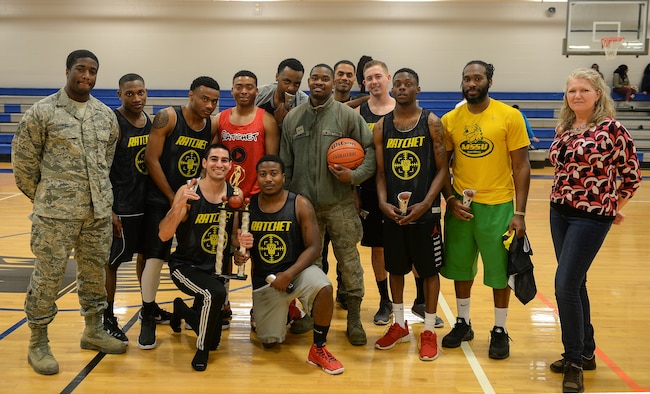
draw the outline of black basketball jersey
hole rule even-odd
[[[144,127],[133,126],[120,111],[115,110],[120,130],[120,139],[117,145],[113,162],[110,172],[110,180],[112,185],[114,198],[113,207],[113,212],[119,215],[126,215],[143,214],[144,206],[147,177],[147,171],[144,159],[144,153],[152,123],[147,115]]]
[[[215,268],[218,240],[218,229],[221,203],[213,204],[207,201],[198,186],[196,193],[202,198],[190,206],[189,215],[185,221],[180,223],[176,231],[177,247],[170,257],[169,265],[172,269],[182,264],[190,265],[209,273],[213,273]],[[234,211],[226,211],[226,217],[225,238],[222,262],[230,262],[230,236],[232,232]],[[227,183],[227,196],[232,196],[233,188]]]
[[[260,210],[258,202],[259,195],[252,196],[250,206],[250,231],[253,235],[254,241],[253,247],[250,252],[253,263],[252,278],[253,290],[264,286],[266,276],[284,271],[293,265],[304,249],[304,244],[300,227],[296,215],[296,193],[289,192],[285,204],[279,211],[272,213],[267,213]]]
[[[199,131],[191,129],[183,116],[181,107],[174,107],[177,117],[176,124],[171,134],[166,138],[161,156],[159,160],[163,171],[170,186],[175,191],[181,186],[185,184],[187,180],[196,177],[200,174],[201,166],[201,160],[211,139],[211,121],[210,117],[207,118],[203,129]],[[147,197],[147,202],[155,204],[168,206],[169,202],[166,196],[161,192],[150,177],[149,184],[150,188]]]
[[[373,131],[374,125],[376,123],[384,116],[382,115],[377,115],[372,112],[369,107],[368,102],[367,100],[360,105],[360,113],[363,118],[368,124],[371,131]]]
[[[374,133],[374,125],[384,116],[374,114],[370,109],[367,100],[360,105],[360,114],[369,126],[370,131]],[[363,189],[367,189],[371,193],[376,194],[376,178],[374,174],[373,176],[362,182],[359,186]],[[362,191],[363,195],[366,193]]]
[[[395,112],[391,112],[384,117],[383,128],[384,168],[386,182],[387,202],[399,207],[398,194],[403,191],[408,191],[412,192],[408,205],[423,201],[435,176],[436,170],[434,151],[428,125],[429,110],[422,109],[418,122],[411,130],[403,131],[395,129],[393,121]],[[423,221],[432,218],[431,209],[418,220]],[[438,195],[431,207],[440,207],[440,196]]]

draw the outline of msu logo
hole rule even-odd
[[[483,136],[482,131],[479,125],[475,124],[475,125],[466,126],[464,131],[465,141],[460,144],[459,149],[462,154],[471,158],[478,158],[486,156],[492,152],[494,148],[494,143]]]
[[[142,148],[141,148],[139,152],[137,154],[135,158],[135,167],[139,173],[143,174],[144,175],[148,175],[148,172],[145,163],[145,152],[146,146]]]
[[[421,166],[421,164],[418,156],[411,151],[407,150],[404,150],[397,153],[397,154],[393,159],[391,165],[393,173],[396,177],[402,180],[409,180],[415,177],[419,173]]]
[[[274,264],[280,261],[285,257],[287,250],[286,244],[281,238],[274,234],[267,234],[261,238],[258,244],[258,249],[260,256],[266,263],[270,264]]]
[[[180,158],[179,157],[178,168],[180,173],[183,177],[190,178],[196,176],[198,172],[200,165],[201,160],[199,154],[194,150],[190,150],[182,154]]]
[[[207,230],[206,230],[201,239],[201,246],[203,250],[207,253],[216,255],[219,243],[218,232],[218,225],[213,225]],[[227,239],[229,235],[225,234],[224,238],[224,244],[227,244]]]

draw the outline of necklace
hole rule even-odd
[[[588,128],[589,124],[583,124],[583,125],[576,127],[568,129],[567,131],[571,133],[577,133]]]

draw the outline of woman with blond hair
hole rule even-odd
[[[621,210],[639,187],[641,178],[634,142],[625,127],[615,119],[614,105],[604,81],[594,69],[576,69],[568,75],[563,105],[560,114],[555,138],[549,150],[549,160],[555,168],[553,184],[550,199],[550,227],[558,265],[555,278],[555,291],[560,319],[564,349],[563,358],[550,364],[551,371],[564,374],[563,392],[584,392],[583,371],[596,369],[594,331],[590,318],[590,307],[586,284],[587,271],[595,258],[612,224],[622,224],[624,217]]]

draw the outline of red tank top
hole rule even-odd
[[[235,182],[239,181],[239,187],[243,192],[245,197],[250,197],[251,195],[259,193],[260,190],[257,184],[255,168],[258,160],[265,155],[265,138],[263,118],[265,113],[264,109],[258,108],[254,120],[248,124],[244,125],[235,125],[230,122],[230,117],[232,108],[222,111],[219,117],[218,131],[219,141],[225,145],[230,149],[233,166],[227,178],[233,186]]]

